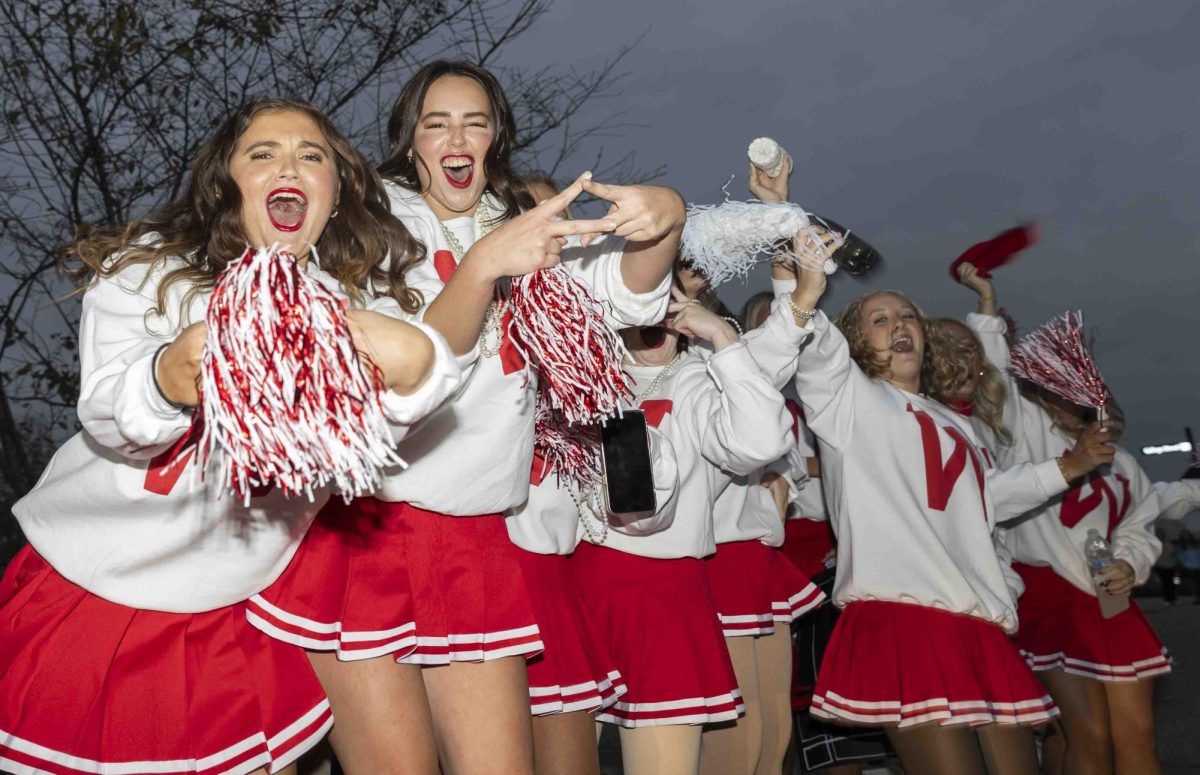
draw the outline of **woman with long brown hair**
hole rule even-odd
[[[414,464],[402,474],[387,478],[376,498],[356,501],[343,514],[320,518],[301,551],[303,562],[260,598],[262,615],[281,635],[314,650],[312,658],[340,721],[331,740],[348,773],[409,770],[450,772],[526,773],[533,767],[530,697],[525,661],[544,648],[516,547],[508,540],[503,513],[527,498],[533,457],[536,376],[509,337],[509,278],[559,264],[607,306],[614,325],[634,325],[661,319],[665,311],[668,275],[685,214],[679,194],[658,186],[605,186],[583,174],[559,195],[536,206],[510,164],[517,136],[512,111],[496,78],[484,68],[461,62],[434,61],[419,69],[403,88],[389,119],[387,157],[381,166],[394,211],[426,248],[426,257],[407,277],[424,297],[419,317],[444,334],[457,354],[480,357],[464,389],[400,449]],[[601,220],[559,220],[558,213],[585,191],[612,204]],[[554,549],[534,541],[521,547],[536,552]],[[347,522],[358,526],[345,541]]]
[[[13,508],[30,543],[11,563],[0,586],[0,768],[20,772],[278,772],[319,741],[332,721],[328,702],[302,651],[259,633],[246,621],[246,600],[281,574],[330,491],[320,489],[310,498],[286,498],[278,488],[258,488],[247,498],[227,492],[214,472],[199,476],[192,417],[206,332],[205,310],[217,276],[250,246],[284,245],[308,276],[345,299],[354,343],[370,355],[390,390],[381,396],[391,422],[411,425],[459,385],[461,375],[447,344],[430,328],[364,309],[369,307],[397,315],[418,305],[402,274],[420,252],[401,224],[389,215],[381,180],[317,108],[296,100],[260,99],[247,104],[226,119],[198,152],[185,193],[153,214],[113,230],[86,233],[70,248],[88,278],[80,327],[81,392],[77,411],[84,429],[60,447],[36,487]]]
[[[795,384],[810,425],[819,442],[825,491],[838,541],[838,572],[833,601],[844,609],[825,652],[812,702],[812,715],[842,723],[883,726],[906,769],[926,773],[1034,773],[1038,767],[1029,725],[1049,721],[1056,709],[1007,638],[1016,628],[1016,582],[992,541],[995,522],[1027,511],[1067,488],[1065,476],[1095,468],[1100,458],[1083,448],[1058,459],[1001,471],[985,466],[971,428],[956,414],[927,396],[943,391],[954,378],[953,350],[942,332],[904,295],[891,291],[869,293],[848,305],[832,323],[816,308],[827,286],[822,263],[837,245],[832,239],[826,245],[796,244],[800,257],[796,289],[787,297],[797,324],[812,334],[802,351]]]

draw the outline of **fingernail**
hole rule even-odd
[[[583,176],[584,182],[590,182],[592,178],[592,171],[584,171]]]
[[[613,222],[605,222],[604,227],[609,230],[614,230],[618,226]]]

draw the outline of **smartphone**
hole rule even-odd
[[[601,427],[601,448],[604,476],[605,505],[611,516],[623,521],[651,516],[657,509],[653,477],[653,467],[645,415],[641,410],[625,410],[622,416],[608,419]]]

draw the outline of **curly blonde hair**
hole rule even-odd
[[[960,387],[969,381],[974,371],[978,368],[979,376],[970,398],[973,415],[990,428],[1005,445],[1011,443],[1012,436],[1003,423],[1003,411],[1007,393],[1005,377],[982,353],[982,345],[974,332],[962,322],[952,318],[942,318],[932,321],[934,325],[943,329],[951,342],[953,353],[947,366],[953,369],[956,381],[951,391],[946,394],[929,394],[932,398],[944,404],[951,405]],[[957,331],[962,337],[956,335],[951,331]]]
[[[868,293],[850,302],[836,317],[833,322],[847,340],[852,358],[869,378],[886,379],[890,369],[890,355],[879,357],[869,347],[862,321],[863,307],[873,298],[884,294],[895,296],[911,306],[915,311],[924,336],[924,348],[920,372],[920,391],[931,396],[951,394],[961,372],[950,335],[934,323],[919,306],[906,295],[895,290],[882,290]]]

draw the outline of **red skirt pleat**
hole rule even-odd
[[[1027,586],[1018,606],[1019,629],[1016,639],[1019,649],[1031,667],[1037,671],[1059,669],[1072,674],[1104,681],[1134,681],[1171,672],[1170,656],[1133,598],[1127,610],[1109,619],[1102,617],[1096,597],[1080,590],[1049,567],[1013,564]]]
[[[194,773],[235,775],[265,768],[273,772],[295,760],[325,735],[333,722],[328,703],[303,650],[267,637],[247,624],[244,603],[193,615],[135,609],[109,602],[64,579],[28,546],[12,561],[0,585],[0,735],[0,770],[22,773]]]
[[[709,723],[736,719],[745,710],[711,596],[704,561],[692,558],[664,559],[645,558],[583,542],[568,561],[578,589],[582,592],[592,626],[625,680],[627,691],[615,704],[598,712],[597,720],[627,727]]]
[[[543,648],[516,548],[509,540],[502,515],[448,516],[409,505],[363,498],[346,505],[334,500],[319,514],[289,566],[275,584],[249,600],[250,622],[274,637],[309,649],[334,651],[343,660],[365,659],[389,654],[399,662],[426,665],[448,664],[453,661],[481,661],[516,655],[531,657]]]
[[[704,560],[724,637],[769,635],[773,633],[776,622],[787,625],[803,614],[825,602],[826,596],[777,549],[767,546],[756,540],[718,544],[716,553]]]
[[[545,650],[527,663],[531,708],[534,716],[580,711],[593,712],[613,704],[626,690],[624,680],[601,639],[597,636],[587,615],[585,597],[576,586],[565,555],[531,553],[517,548]]]
[[[999,626],[977,618],[917,605],[876,601],[854,601],[845,607],[828,642],[809,711],[819,718],[878,726],[897,725],[901,727],[930,722],[942,724],[1039,724],[1059,713],[1043,686],[1019,656],[1013,643]]]

